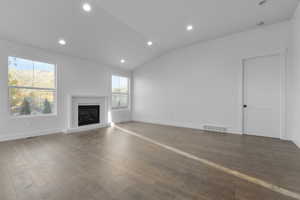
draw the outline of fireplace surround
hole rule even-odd
[[[79,132],[82,131],[95,129],[109,126],[108,119],[108,96],[86,95],[69,95],[68,102],[69,102],[69,106],[68,127],[65,131],[65,133]],[[99,115],[96,114],[97,110],[97,107],[99,107]],[[81,113],[80,108],[82,108],[82,113]],[[91,109],[95,109],[92,112]],[[81,114],[81,118],[78,116]],[[99,119],[96,119],[98,115]]]

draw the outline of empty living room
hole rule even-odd
[[[0,13],[0,200],[300,200],[300,0],[90,0],[1,0]]]

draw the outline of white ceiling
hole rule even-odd
[[[99,62],[128,69],[132,69],[172,49],[199,41],[218,37],[231,33],[246,30],[254,27],[259,20],[269,24],[289,19],[297,6],[298,0],[268,0],[264,6],[258,6],[259,0],[85,0],[1,0],[0,13],[0,38],[7,39],[20,42],[70,55],[93,60]],[[92,6],[92,12],[88,13],[83,12],[81,8],[82,3],[88,1]],[[68,44],[62,47],[57,44],[58,38],[65,38]],[[186,32],[185,26],[192,23],[195,29],[191,32]],[[148,48],[146,44],[148,40],[152,40],[155,44]],[[126,63],[120,64],[120,58],[126,59]]]

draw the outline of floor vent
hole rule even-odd
[[[27,137],[24,139],[28,140],[31,140],[37,138],[39,136],[33,136],[31,137]]]
[[[204,125],[203,128],[205,131],[216,132],[222,133],[226,133],[227,132],[227,128],[223,127],[214,126],[208,125]]]

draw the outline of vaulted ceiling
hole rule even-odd
[[[267,0],[265,4],[259,6],[260,0],[85,0],[2,0],[0,8],[0,38],[24,43],[58,52],[91,60],[126,69],[132,69],[172,49],[177,48],[199,41],[206,40],[224,35],[249,29],[255,27],[258,22],[264,21],[266,25],[290,19],[299,0]],[[93,7],[90,13],[82,11],[82,5],[86,1]],[[68,45],[62,46],[56,42],[63,37]],[[186,25],[193,24],[194,29],[186,32]],[[151,47],[146,45],[149,40],[154,41]],[[126,63],[120,63],[120,59],[125,59]]]

